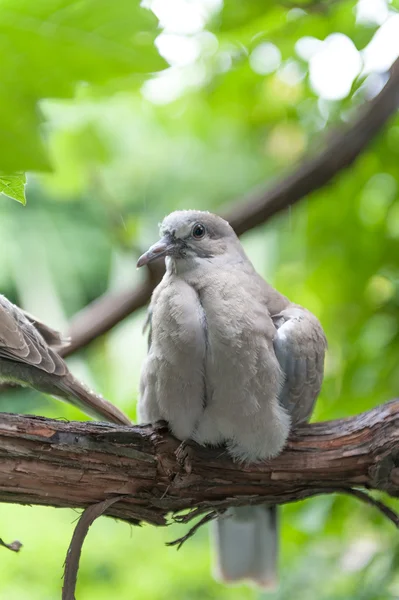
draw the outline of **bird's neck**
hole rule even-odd
[[[204,273],[208,274],[213,271],[219,273],[222,271],[241,268],[245,270],[253,270],[253,266],[246,256],[240,252],[233,252],[235,253],[224,254],[208,257],[189,256],[184,258],[166,257],[166,269],[169,274],[176,275],[185,279],[193,277],[200,278]]]

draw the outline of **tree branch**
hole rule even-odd
[[[9,544],[5,543],[0,537],[0,546],[8,549],[14,552],[19,552],[22,546],[21,542],[20,542],[17,540],[16,540]]]
[[[225,211],[225,217],[233,227],[238,236],[266,221],[277,213],[285,209],[328,183],[341,171],[351,166],[356,159],[380,131],[391,117],[397,111],[399,104],[399,57],[391,67],[389,79],[378,95],[361,107],[360,114],[349,127],[343,131],[332,136],[328,145],[314,157],[306,159],[297,169],[270,188],[261,188],[254,191],[246,198]]]
[[[117,427],[108,424],[53,421],[39,417],[3,414],[0,420],[0,502],[48,505],[58,507],[84,508],[118,496],[124,496],[106,509],[105,514],[133,523],[144,521],[157,525],[166,525],[168,513],[191,509],[190,514],[183,517],[184,522],[198,515],[239,505],[262,503],[281,504],[325,493],[353,493],[353,488],[384,491],[399,498],[399,399],[362,414],[345,419],[302,426],[292,435],[284,452],[275,459],[252,465],[239,465],[232,462],[223,448],[213,450],[190,443],[185,450],[186,461],[181,460],[178,441],[169,434],[165,426]]]
[[[135,288],[115,293],[107,293],[97,299],[75,315],[72,320],[68,332],[71,338],[71,342],[69,346],[61,349],[60,354],[65,357],[86,346],[93,340],[107,332],[125,318],[148,303],[153,290],[160,281],[164,272],[163,265],[159,263],[151,265],[151,270],[147,269],[147,278]]]
[[[62,592],[62,600],[75,600],[75,592],[80,559],[83,544],[90,527],[96,519],[102,515],[107,508],[121,499],[121,496],[116,496],[90,506],[83,512],[75,529],[67,554],[65,561],[64,578],[64,582]]]
[[[270,187],[257,189],[237,203],[222,210],[221,215],[232,225],[238,236],[265,222],[270,218],[331,181],[339,172],[350,166],[380,131],[399,106],[399,59],[397,59],[390,70],[390,76],[386,84],[377,96],[363,106],[357,119],[343,131],[334,135],[328,144],[317,156],[305,159],[298,168]],[[163,275],[162,266],[158,265],[150,274],[150,278],[133,289],[113,294],[107,293],[77,314],[72,320],[70,328],[72,343],[70,347],[64,350],[65,357],[85,346],[99,336],[105,333],[130,314],[148,303],[153,289]]]

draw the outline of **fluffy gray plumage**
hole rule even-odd
[[[24,386],[28,386],[74,404],[89,415],[118,424],[131,425],[130,419],[117,408],[100,396],[91,391],[71,374],[65,362],[56,351],[68,344],[68,340],[59,333],[33,317],[13,304],[4,296],[0,295],[0,381],[14,383]]]
[[[257,461],[275,456],[282,451],[292,426],[309,419],[322,382],[326,340],[319,321],[306,309],[293,303],[274,289],[257,274],[230,225],[218,216],[200,211],[177,211],[165,218],[161,226],[162,239],[148,250],[138,261],[139,267],[161,256],[166,256],[166,274],[153,293],[150,308],[150,342],[148,354],[142,370],[140,389],[139,416],[142,423],[165,419],[175,436],[182,440],[192,439],[201,444],[219,445],[225,443],[232,458],[245,461]],[[219,547],[218,575],[229,582],[247,577],[266,588],[274,578],[275,556],[276,538],[275,510],[254,507],[231,511],[233,519],[219,519],[217,536]]]

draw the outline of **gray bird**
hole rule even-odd
[[[116,407],[100,396],[91,391],[71,374],[65,362],[57,352],[61,348],[68,345],[68,341],[59,333],[36,319],[13,304],[5,296],[0,295],[0,382],[8,382],[30,387],[68,402],[78,407],[88,415],[118,424],[131,425],[130,421],[126,415]]]
[[[149,310],[149,351],[142,369],[138,410],[141,422],[151,423],[166,419],[173,434],[180,440],[193,440],[203,445],[224,445],[235,460],[253,462],[277,456],[283,449],[291,428],[309,418],[322,384],[326,339],[318,319],[303,307],[292,303],[263,280],[256,272],[233,230],[227,222],[214,214],[192,210],[174,212],[165,218],[160,229],[161,239],[139,258],[137,265],[141,267],[162,256],[166,257],[166,273],[153,293]],[[264,588],[274,586],[276,581],[277,525],[276,507],[249,506],[232,509],[216,522],[217,578],[230,583],[243,579],[249,580]]]

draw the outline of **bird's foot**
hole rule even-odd
[[[169,431],[169,429],[167,421],[163,420],[161,420],[154,422],[152,425],[153,430],[158,433],[164,433],[168,431]]]
[[[193,448],[189,444],[191,443],[188,441],[182,441],[178,447],[175,452],[176,459],[178,464],[187,474],[191,474],[192,470],[192,457],[194,456],[194,452]]]

